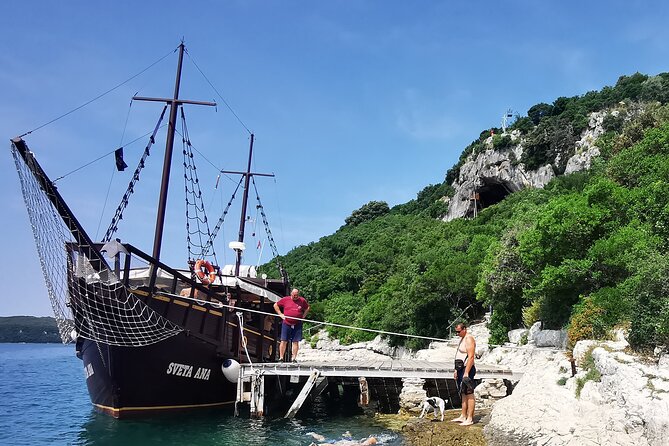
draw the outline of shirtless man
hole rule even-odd
[[[459,323],[456,327],[456,333],[460,338],[460,342],[457,349],[454,376],[461,396],[462,404],[462,412],[460,416],[452,421],[459,422],[463,426],[472,425],[475,407],[474,388],[474,377],[476,373],[476,369],[474,365],[475,357],[476,343],[473,336],[467,333],[467,328],[465,323]]]

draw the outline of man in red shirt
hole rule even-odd
[[[302,322],[291,318],[305,318],[310,308],[306,298],[299,296],[299,289],[293,289],[290,296],[284,297],[274,304],[274,309],[281,318],[282,322],[279,351],[280,355],[280,361],[283,361],[288,341],[292,341],[292,361],[295,362],[299,347],[299,343],[302,339]]]

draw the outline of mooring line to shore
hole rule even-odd
[[[446,342],[450,341],[447,339],[393,332],[345,325],[296,317],[290,317],[290,319],[317,324],[326,325],[341,328],[363,331],[387,335],[398,336],[442,342]],[[210,305],[217,309],[226,308],[238,311],[244,311],[280,318],[279,314],[257,310],[228,305],[218,302],[204,301],[200,299],[177,295],[172,293],[160,292],[162,294],[185,300],[189,300],[199,305]]]

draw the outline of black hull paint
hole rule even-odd
[[[183,333],[158,343],[144,347],[115,347],[84,340],[81,347],[81,353],[87,385],[91,400],[96,409],[118,418],[159,412],[227,406],[232,410],[236,395],[236,385],[225,378],[221,368],[224,358],[217,356],[215,346]]]

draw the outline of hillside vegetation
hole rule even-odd
[[[613,327],[626,326],[634,348],[643,349],[669,343],[669,156],[669,73],[651,77],[639,74],[621,77],[615,86],[571,98],[559,98],[551,104],[537,104],[523,117],[518,116],[510,130],[521,131],[524,151],[520,162],[532,169],[548,163],[560,175],[593,111],[608,111],[604,123],[605,133],[596,143],[602,152],[589,171],[558,177],[542,189],[528,189],[512,194],[500,203],[483,210],[475,220],[439,221],[447,208],[440,198],[452,193],[451,185],[468,155],[483,151],[489,129],[465,149],[458,163],[448,171],[444,183],[426,187],[413,201],[390,208],[383,202],[372,202],[355,211],[338,231],[311,244],[295,248],[281,259],[293,282],[313,304],[312,317],[329,322],[425,336],[445,337],[455,319],[473,320],[492,307],[491,343],[505,343],[508,330],[542,320],[545,328],[568,328],[570,344],[582,338],[606,338]],[[347,342],[370,339],[373,334],[333,328],[332,333]],[[496,150],[507,150],[512,141],[498,130],[492,142]],[[393,337],[389,340],[416,348],[424,345],[423,341]]]
[[[59,343],[61,340],[55,319],[51,317],[13,316],[11,317],[0,317],[0,343]]]

